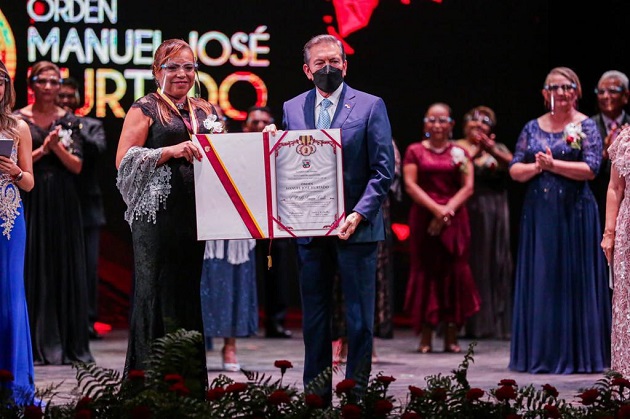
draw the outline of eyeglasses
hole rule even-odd
[[[594,90],[595,94],[600,95],[604,95],[606,92],[610,95],[619,95],[625,91],[624,87],[620,86],[615,86],[617,87],[603,88],[605,89],[595,88]]]
[[[37,76],[32,77],[32,82],[39,85],[44,86],[49,83],[52,87],[59,86],[61,84],[61,80],[60,79],[46,78],[41,78]]]
[[[424,123],[428,123],[435,124],[437,123],[446,124],[450,123],[454,120],[450,117],[439,117],[437,118],[433,116],[429,117],[426,117],[423,119]]]
[[[493,125],[493,121],[488,116],[473,114],[475,115],[470,115],[465,118],[466,123],[467,122],[474,121],[479,122],[490,127],[494,126]]]
[[[168,63],[166,64],[162,64],[160,67],[164,69],[168,72],[170,73],[174,73],[179,72],[181,68],[186,73],[190,73],[196,70],[199,64],[195,63],[186,63],[182,64],[174,63]]]
[[[0,87],[2,87],[9,84],[10,82],[10,78],[6,76],[2,76],[1,78],[0,76]]]
[[[571,84],[555,85],[557,84],[546,85],[545,84],[544,89],[548,91],[552,91],[556,92],[560,89],[561,89],[565,92],[570,92],[576,89],[577,85],[574,83],[569,83]]]

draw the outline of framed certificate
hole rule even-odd
[[[339,225],[345,216],[343,184],[341,134],[339,129],[325,130],[279,131],[274,137],[267,133],[244,133],[197,135],[193,139],[203,150],[204,157],[201,162],[195,162],[195,184],[198,240],[323,236],[337,234]]]

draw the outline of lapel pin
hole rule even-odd
[[[345,108],[350,109],[351,108],[349,104],[345,103],[347,104],[344,104]]]

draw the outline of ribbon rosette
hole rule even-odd
[[[58,133],[60,143],[67,149],[70,149],[73,143],[72,134],[72,129],[60,129]]]
[[[586,134],[582,130],[581,123],[570,123],[565,126],[563,134],[564,139],[569,146],[574,149],[579,150],[581,149],[582,140],[586,138]]]
[[[458,167],[462,173],[466,173],[467,167],[467,158],[463,149],[455,146],[451,147],[451,155],[454,166]]]

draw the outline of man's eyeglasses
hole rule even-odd
[[[41,78],[37,76],[32,77],[32,82],[41,86],[46,86],[44,85],[49,84],[54,87],[58,86],[62,83],[60,79],[48,78]]]
[[[560,90],[561,89],[565,92],[570,92],[576,89],[577,85],[575,83],[571,83],[569,84],[564,84],[560,85],[554,84],[546,85],[545,84],[544,89],[548,91],[552,91],[556,92]]]
[[[470,121],[474,121],[479,122],[492,128],[493,124],[493,123],[489,116],[483,115],[473,114],[475,115],[470,115],[465,118],[465,121],[470,122]]]
[[[594,91],[596,95],[604,95],[606,92],[610,95],[618,95],[624,92],[625,89],[621,86],[618,86],[614,87],[599,89],[601,88],[595,88]]]
[[[433,116],[429,117],[425,117],[423,121],[426,123],[430,123],[434,124],[436,123],[447,124],[452,122],[454,120],[450,117],[439,117],[437,118]]]
[[[182,64],[174,63],[168,63],[166,64],[162,64],[161,67],[170,73],[174,73],[178,72],[182,70],[186,73],[190,73],[196,70],[199,64],[195,63],[186,63]]]

